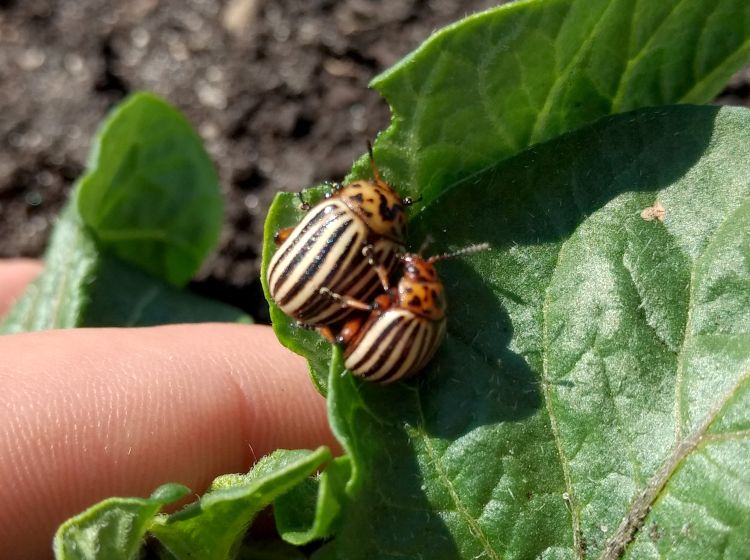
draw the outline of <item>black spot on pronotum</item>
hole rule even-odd
[[[379,212],[382,218],[387,221],[394,221],[396,218],[403,210],[402,206],[398,204],[394,204],[392,207],[388,205],[387,198],[383,195],[379,193]]]

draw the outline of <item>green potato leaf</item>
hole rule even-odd
[[[237,555],[246,530],[256,515],[280,496],[303,482],[323,464],[331,459],[330,451],[325,446],[314,451],[300,450],[278,450],[260,460],[247,475],[230,475],[222,477],[215,481],[210,491],[197,502],[174,514],[157,518],[150,531],[175,560],[198,558],[205,560],[224,560],[233,558]]]
[[[137,558],[147,530],[154,517],[163,506],[176,501],[190,493],[189,489],[178,484],[166,484],[156,490],[150,498],[108,498],[62,524],[56,533],[53,544],[56,560],[133,560]]]
[[[175,287],[113,257],[103,254],[96,276],[96,281],[91,284],[88,291],[90,302],[82,322],[89,327],[106,327],[111,326],[134,327],[184,323],[227,322],[252,323],[252,319],[239,309],[219,302],[198,296],[192,293]]]
[[[750,56],[750,4],[745,0],[666,0],[637,2],[632,0],[530,0],[513,2],[467,18],[434,34],[411,54],[372,81],[372,86],[387,99],[393,114],[392,124],[378,139],[376,156],[386,175],[405,195],[423,195],[425,203],[462,178],[535,145],[609,115],[649,106],[709,102]],[[366,176],[369,172],[364,157],[354,169],[355,176]]]
[[[378,137],[374,155],[383,175],[403,194],[422,198],[415,211],[460,181],[536,144],[596,121],[605,116],[648,106],[709,102],[750,56],[750,4],[744,0],[721,0],[707,4],[702,0],[661,0],[657,2],[634,2],[630,0],[524,0],[510,3],[464,19],[437,32],[410,55],[373,80],[371,85],[387,99],[393,113],[391,126]],[[330,353],[320,337],[293,324],[272,302],[265,281],[266,266],[274,249],[273,234],[281,227],[295,226],[302,216],[296,195],[281,192],[272,203],[266,222],[262,277],[275,331],[284,345],[308,358],[314,383],[325,394]],[[350,178],[370,177],[369,161],[364,156],[354,165]]]
[[[84,311],[88,306],[90,299],[86,289],[94,280],[100,256],[95,243],[87,233],[74,206],[68,203],[55,225],[45,255],[45,271],[31,283],[0,324],[0,333],[4,334],[81,326]]]
[[[347,503],[345,488],[349,483],[351,475],[350,459],[347,455],[332,460],[317,478],[310,478],[277,499],[274,503],[274,514],[277,530],[286,542],[297,545],[307,544],[313,541],[331,536],[335,531],[340,513]]]
[[[143,326],[185,322],[234,321],[249,322],[249,318],[237,309],[181,291],[173,284],[183,283],[195,272],[207,250],[213,247],[220,221],[220,196],[212,167],[195,134],[181,115],[163,101],[151,94],[134,94],[111,114],[100,131],[91,154],[91,168],[75,188],[71,200],[57,221],[45,257],[45,271],[29,287],[0,325],[0,333],[7,333],[91,326]],[[148,221],[167,215],[174,219],[159,222],[169,243],[155,242]],[[112,244],[102,238],[102,226],[110,232],[121,226],[134,235]],[[129,150],[137,150],[145,159],[137,165],[127,159]],[[132,259],[126,264],[128,250],[147,258],[151,265]],[[137,166],[158,159],[159,165],[147,174]],[[178,245],[197,243],[188,260]],[[186,184],[181,179],[181,174],[190,172],[192,179]],[[115,176],[110,172],[115,168],[121,169]]]
[[[69,205],[58,220],[45,256],[44,272],[27,288],[0,325],[0,334],[7,334],[61,328],[88,327],[130,327],[168,324],[224,321],[229,322],[251,322],[250,318],[239,309],[200,297],[175,287],[103,252],[82,223],[73,206]]]
[[[449,334],[434,360],[418,378],[386,387],[360,381],[345,372],[336,351],[328,381],[329,421],[351,459],[351,477],[345,488],[350,500],[326,556],[345,559],[422,557],[435,559],[628,558],[712,559],[744,557],[750,542],[750,412],[750,157],[750,110],[679,105],[619,115],[538,146],[455,184],[412,219],[412,244],[417,245],[429,234],[435,238],[431,254],[489,241],[491,250],[438,264],[448,297]]]
[[[80,216],[106,252],[176,286],[184,285],[195,273],[205,258],[217,243],[222,217],[222,202],[216,173],[200,139],[188,122],[175,108],[152,94],[138,92],[118,106],[106,120],[97,136],[86,175],[80,181],[76,198]]]

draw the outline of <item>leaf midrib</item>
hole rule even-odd
[[[599,18],[593,26],[590,32],[573,55],[568,63],[560,72],[559,77],[548,91],[541,109],[536,115],[534,122],[532,126],[527,145],[531,146],[542,141],[545,137],[545,129],[553,103],[557,99],[559,92],[563,85],[567,83],[567,77],[583,56],[587,53],[592,42],[599,32],[599,28],[608,15],[610,9],[618,3],[612,0],[603,10]]]
[[[704,437],[707,431],[733,396],[750,378],[750,370],[747,370],[722,398],[717,405],[706,414],[702,423],[684,439],[678,442],[673,452],[661,468],[654,476],[646,487],[633,502],[632,506],[613,535],[607,540],[604,550],[597,560],[616,560],[622,557],[627,547],[632,541],[656,499],[669,481],[681,462],[693,452],[704,439],[713,440]],[[742,430],[734,434],[743,434]],[[750,429],[745,432],[750,433]]]
[[[625,69],[621,74],[617,89],[613,97],[611,107],[611,113],[620,113],[622,109],[621,106],[622,98],[625,92],[624,87],[627,83],[633,69],[648,51],[654,40],[658,36],[660,31],[664,26],[675,14],[680,7],[682,7],[684,0],[679,0],[670,10],[655,28],[653,33],[638,51],[633,55],[628,57],[628,61]],[[631,34],[632,32],[633,24],[631,20]],[[633,10],[633,18],[635,18],[635,10]]]

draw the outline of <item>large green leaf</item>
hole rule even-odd
[[[703,0],[529,0],[511,3],[465,19],[434,34],[414,52],[371,82],[390,104],[393,114],[392,125],[377,139],[375,156],[379,166],[401,193],[422,197],[418,209],[455,183],[533,145],[578,128],[608,115],[654,105],[709,102],[731,76],[750,56],[750,4],[744,0],[718,0],[707,5]],[[330,355],[320,337],[295,325],[271,302],[265,282],[265,267],[273,251],[273,233],[280,227],[294,226],[302,217],[296,196],[282,192],[272,204],[266,222],[262,277],[274,328],[281,341],[289,348],[308,357],[315,384],[325,393]],[[371,171],[365,157],[356,162],[351,176],[368,177]]]
[[[77,204],[83,222],[93,230],[95,237],[107,253],[114,255],[172,284],[183,285],[193,276],[218,239],[222,216],[222,202],[215,170],[203,147],[200,139],[188,122],[175,108],[152,94],[137,93],[121,104],[106,120],[97,136],[87,172],[78,185]]]
[[[470,17],[436,33],[417,50],[371,82],[390,104],[393,115],[392,125],[376,142],[376,155],[386,174],[405,194],[423,194],[425,203],[460,179],[534,145],[609,115],[649,106],[709,102],[750,56],[750,3],[745,0],[530,0],[511,3]],[[359,177],[369,173],[365,159],[354,170]]]
[[[449,335],[434,361],[416,380],[385,387],[354,380],[335,359],[328,387],[331,422],[353,463],[348,490],[354,506],[346,510],[334,547],[341,559],[422,557],[436,559],[477,558],[743,558],[750,542],[750,407],[750,143],[750,111],[687,106],[644,110],[611,118],[528,151],[454,185],[413,220],[413,244],[432,234],[435,252],[488,240],[492,250],[439,265],[449,298]],[[657,204],[664,209],[663,219],[652,219],[642,211]]]

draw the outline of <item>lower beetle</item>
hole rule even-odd
[[[440,346],[446,331],[446,305],[443,286],[434,267],[435,262],[460,255],[487,249],[490,245],[483,243],[453,252],[424,259],[419,254],[407,254],[400,257],[403,267],[403,273],[397,286],[390,288],[368,305],[337,294],[324,287],[320,291],[343,307],[352,307],[369,310],[369,315],[355,317],[346,322],[338,336],[334,337],[330,332],[321,331],[330,341],[344,345],[345,367],[355,375],[374,382],[389,383],[409,377],[424,368]]]

